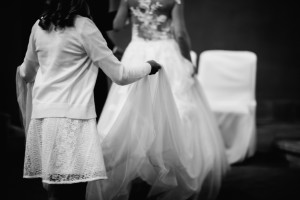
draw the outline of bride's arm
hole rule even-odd
[[[122,29],[126,24],[126,23],[128,16],[128,5],[127,0],[121,0],[116,16],[113,23],[113,29],[116,31],[118,31]]]
[[[175,36],[175,38],[179,45],[181,52],[184,57],[190,61],[191,61],[190,51],[191,47],[190,37],[186,28],[184,16],[184,2],[185,1],[181,0],[181,4],[176,4],[173,9],[172,12],[173,25]]]

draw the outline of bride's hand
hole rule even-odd
[[[198,68],[195,66],[193,66],[193,73],[191,75],[192,77],[196,77],[198,73]]]
[[[194,77],[198,76],[197,75],[197,72],[194,71],[191,76]]]

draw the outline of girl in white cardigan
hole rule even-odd
[[[32,90],[32,112],[27,134],[24,167],[24,178],[42,178],[43,183],[49,184],[48,191],[49,199],[71,199],[84,199],[85,194],[86,182],[99,179],[106,179],[106,172],[96,126],[96,119],[93,91],[99,68],[116,83],[122,85],[129,84],[142,78],[147,75],[156,73],[161,67],[154,61],[143,62],[138,68],[129,70],[118,61],[108,47],[102,35],[90,18],[88,6],[85,0],[48,0],[45,11],[41,18],[33,25],[25,58],[19,70],[19,75],[27,82],[34,82]]]

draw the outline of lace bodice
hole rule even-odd
[[[175,4],[179,4],[182,2],[179,0],[128,0],[128,4],[131,12],[132,32],[132,37],[135,38],[135,37],[142,38],[146,40],[156,40],[173,38],[173,33],[171,23],[171,13],[173,8]]]

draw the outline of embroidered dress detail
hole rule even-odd
[[[138,0],[138,5],[135,7],[131,6],[130,8],[132,15],[132,20],[133,24],[132,31],[133,37],[137,37],[142,38],[145,40],[152,40],[169,39],[173,37],[171,26],[171,22],[165,14],[161,13],[161,9],[163,6],[160,2],[156,1],[156,2],[149,0]]]

